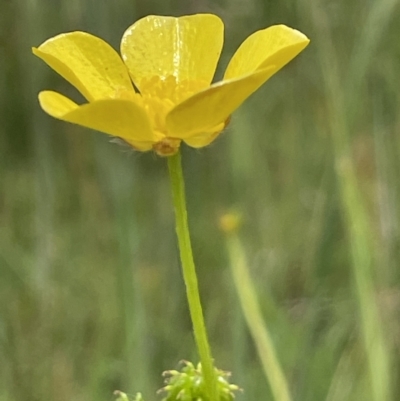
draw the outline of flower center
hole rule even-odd
[[[209,86],[207,82],[203,81],[192,81],[186,80],[178,83],[174,75],[163,78],[156,76],[145,78],[140,82],[140,94],[123,88],[118,88],[114,95],[115,98],[135,101],[140,103],[147,113],[151,122],[152,128],[157,139],[152,146],[154,151],[161,156],[170,156],[174,154],[178,151],[181,140],[170,136],[166,126],[166,117],[173,107],[186,99],[192,95],[204,89]]]
[[[140,87],[143,103],[152,123],[153,129],[162,139],[152,146],[156,153],[162,156],[169,156],[174,154],[178,151],[180,144],[180,139],[170,137],[166,125],[166,116],[174,106],[180,103],[195,93],[209,86],[206,82],[198,81],[190,81],[186,80],[181,82],[177,82],[175,77],[171,75],[164,79],[157,76],[143,79],[140,84]]]

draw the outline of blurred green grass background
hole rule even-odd
[[[38,107],[37,92],[50,88],[76,97],[70,86],[31,54],[31,49],[57,33],[80,29],[98,35],[117,48],[123,31],[138,18],[150,14],[180,15],[199,12],[215,12],[226,22],[226,39],[218,77],[236,48],[251,32],[279,22],[299,29],[312,39],[308,49],[250,98],[234,115],[227,131],[209,147],[201,150],[184,149],[183,157],[192,237],[210,339],[218,367],[234,372],[232,380],[245,390],[238,400],[274,400],[243,316],[233,282],[223,234],[218,230],[218,217],[234,206],[243,213],[245,222],[240,233],[240,245],[245,251],[248,269],[255,282],[262,312],[294,401],[396,400],[400,389],[399,371],[400,305],[399,281],[400,133],[400,80],[399,1],[395,0],[230,0],[162,0],[117,0],[112,2],[88,0],[0,0],[0,401],[112,400],[115,388],[131,393],[142,391],[147,401],[156,399],[155,391],[162,386],[161,371],[177,367],[179,359],[197,360],[178,259],[166,161],[151,154],[132,153],[109,143],[109,137],[51,119]]]

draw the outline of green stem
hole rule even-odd
[[[196,272],[193,257],[187,218],[186,201],[180,151],[172,156],[168,157],[168,165],[174,205],[175,210],[176,230],[177,234],[184,280],[186,288],[186,291],[196,344],[200,358],[206,386],[210,401],[217,401],[218,397],[218,391],[216,377],[203,315],[199,292]]]

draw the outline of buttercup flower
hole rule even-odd
[[[298,31],[282,25],[273,26],[253,33],[242,44],[230,60],[222,81],[211,84],[223,44],[223,23],[217,16],[210,14],[197,14],[178,18],[163,16],[149,16],[137,21],[125,31],[121,43],[121,58],[113,48],[101,39],[85,32],[75,32],[60,34],[46,41],[32,52],[78,89],[88,102],[81,106],[55,91],[44,91],[39,94],[40,104],[44,111],[56,118],[97,130],[122,139],[136,149],[142,151],[155,150],[158,154],[166,156],[176,153],[182,141],[195,148],[206,146],[213,141],[224,128],[232,112],[266,81],[305,48],[309,42],[308,38]]]

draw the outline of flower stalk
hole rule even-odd
[[[186,201],[180,151],[178,151],[175,155],[168,157],[168,165],[175,212],[176,228],[182,268],[190,314],[192,322],[195,340],[200,358],[203,372],[208,394],[210,401],[218,401],[218,393],[217,382],[207,334],[204,319],[200,297],[196,272],[193,257],[190,237],[187,218]]]

